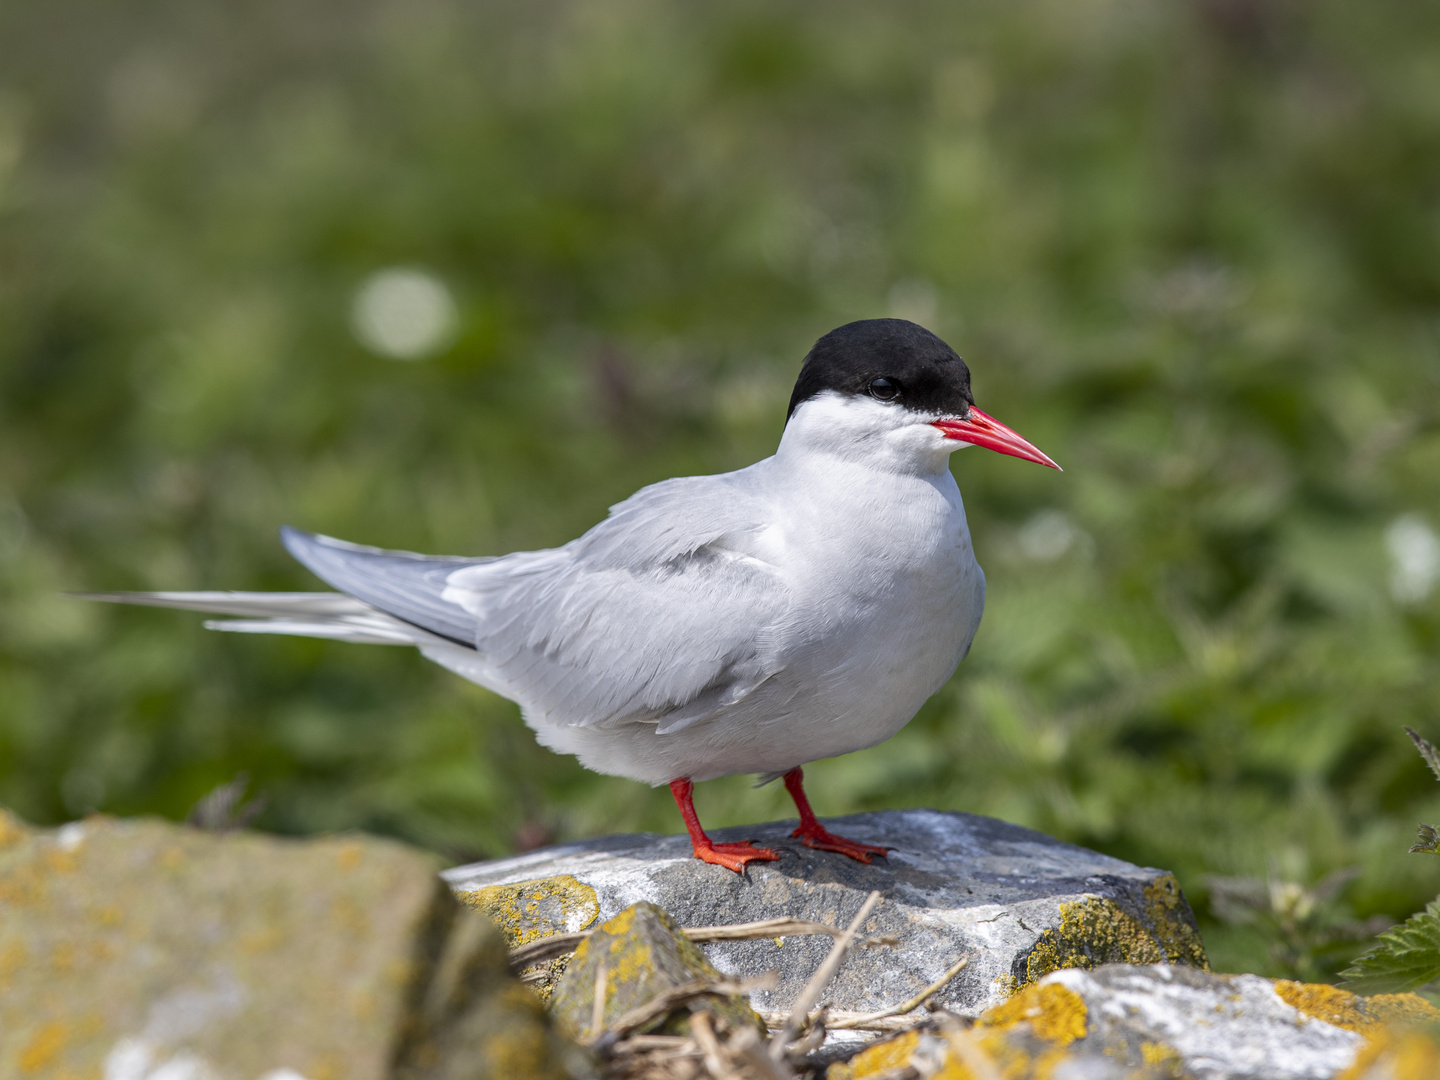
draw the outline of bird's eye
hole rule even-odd
[[[871,396],[878,400],[887,402],[895,399],[900,393],[900,383],[888,378],[880,377],[874,379],[869,383],[868,390]]]

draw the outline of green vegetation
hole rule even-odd
[[[1440,979],[1440,897],[1401,924],[1381,934],[1377,944],[1358,958],[1353,965],[1341,973],[1346,986],[1361,994],[1406,992],[1422,989]],[[1436,778],[1440,780],[1440,751],[1411,727],[1404,728]],[[1409,850],[1413,853],[1440,854],[1440,834],[1434,826],[1421,823],[1418,828],[1418,840]]]
[[[677,473],[731,470],[772,451],[798,360],[818,334],[855,317],[908,314],[944,335],[971,363],[978,402],[1064,464],[1064,475],[979,451],[954,457],[990,590],[985,622],[962,672],[901,735],[878,748],[806,769],[820,814],[920,804],[992,814],[1175,873],[1198,909],[1216,969],[1335,972],[1359,946],[1332,946],[1334,928],[1417,910],[1436,890],[1423,860],[1394,859],[1416,821],[1440,816],[1436,788],[1394,727],[1440,728],[1440,203],[1440,8],[1394,0],[966,3],[540,3],[62,0],[0,9],[0,803],[43,823],[97,809],[182,817],[200,796],[244,769],[266,801],[258,826],[289,833],[363,826],[471,859],[552,837],[679,827],[666,792],[592,775],[536,746],[513,707],[402,650],[205,633],[194,616],[68,602],[62,589],[314,588],[275,540],[282,521],[379,546],[488,554],[566,542],[640,485]],[[456,306],[455,336],[428,360],[390,360],[362,347],[349,325],[352,300],[372,272],[409,265],[443,280]],[[790,814],[783,791],[737,778],[700,787],[700,813],[716,826]],[[1224,921],[1209,882],[1270,875],[1280,916]],[[1317,922],[1297,899],[1354,867]],[[1275,941],[1279,918],[1328,942]]]

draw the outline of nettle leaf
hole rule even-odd
[[[1421,823],[1418,827],[1418,840],[1409,850],[1410,853],[1428,853],[1440,855],[1440,831],[1434,826]]]
[[[1411,727],[1405,725],[1404,729],[1410,737],[1436,777],[1440,780],[1440,751]]]
[[[1361,995],[1413,991],[1440,977],[1440,897],[1428,904],[1426,909],[1380,935],[1376,946],[1361,956],[1341,974],[1341,986]]]

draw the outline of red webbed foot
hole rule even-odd
[[[815,816],[803,788],[803,770],[798,767],[784,774],[784,782],[796,805],[800,815],[800,826],[790,835],[800,839],[803,844],[809,848],[839,853],[868,865],[874,855],[885,856],[891,848],[853,841],[830,832],[821,825]]]
[[[831,833],[816,822],[808,828],[803,824],[792,832],[792,836],[800,839],[804,846],[814,849],[839,853],[868,865],[874,855],[886,856],[891,848],[854,841]]]
[[[741,874],[748,863],[756,861],[776,861],[779,857],[778,853],[768,848],[756,848],[750,840],[741,842],[725,842],[693,845],[694,856],[703,861],[724,867]]]

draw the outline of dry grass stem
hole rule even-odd
[[[769,1049],[770,1056],[777,1061],[782,1059],[789,1044],[805,1022],[810,1010],[816,1003],[838,970],[861,927],[880,900],[880,891],[871,892],[844,933],[837,938],[830,952],[794,1003],[789,1017],[771,1041]]]
[[[788,1066],[771,1058],[762,1040],[753,1030],[747,1028],[737,1033],[730,1041],[729,1047],[751,1071],[751,1075],[761,1080],[793,1080],[794,1075]]]
[[[864,1014],[848,1012],[826,1012],[823,1026],[828,1030],[856,1030],[883,1033],[896,1033],[904,1031],[916,1025],[917,1021],[902,1015],[873,1019]],[[788,1018],[788,1013],[782,1012],[760,1011],[759,1014],[772,1031],[780,1029]],[[812,1015],[811,1021],[816,1023],[816,1017]]]
[[[711,1024],[710,1016],[702,1011],[697,1011],[691,1014],[690,1029],[702,1053],[705,1066],[714,1077],[729,1080],[736,1074],[722,1057],[721,1048]]]
[[[594,998],[592,1004],[592,1020],[590,1030],[593,1036],[604,1029],[604,1015],[606,999],[608,992],[608,965],[602,960],[597,967],[594,984]]]
[[[905,1002],[888,1009],[869,1014],[833,1014],[826,1024],[832,1030],[866,1029],[871,1030],[884,1030],[871,1027],[875,1023],[893,1018],[899,1018],[919,1008],[943,988],[962,970],[968,965],[969,957],[962,957],[946,971],[942,977]]]
[[[946,1038],[950,1050],[976,1080],[1002,1080],[1002,1075],[992,1058],[986,1053],[974,1031],[952,1016],[943,1013],[944,1018],[941,1023],[941,1029]]]
[[[707,996],[744,996],[757,989],[767,989],[774,986],[777,973],[771,972],[760,978],[741,982],[694,980],[672,988],[621,1015],[602,1031],[592,1032],[589,1042],[604,1052],[610,1052],[618,1041],[640,1027],[671,1012],[695,998]]]

